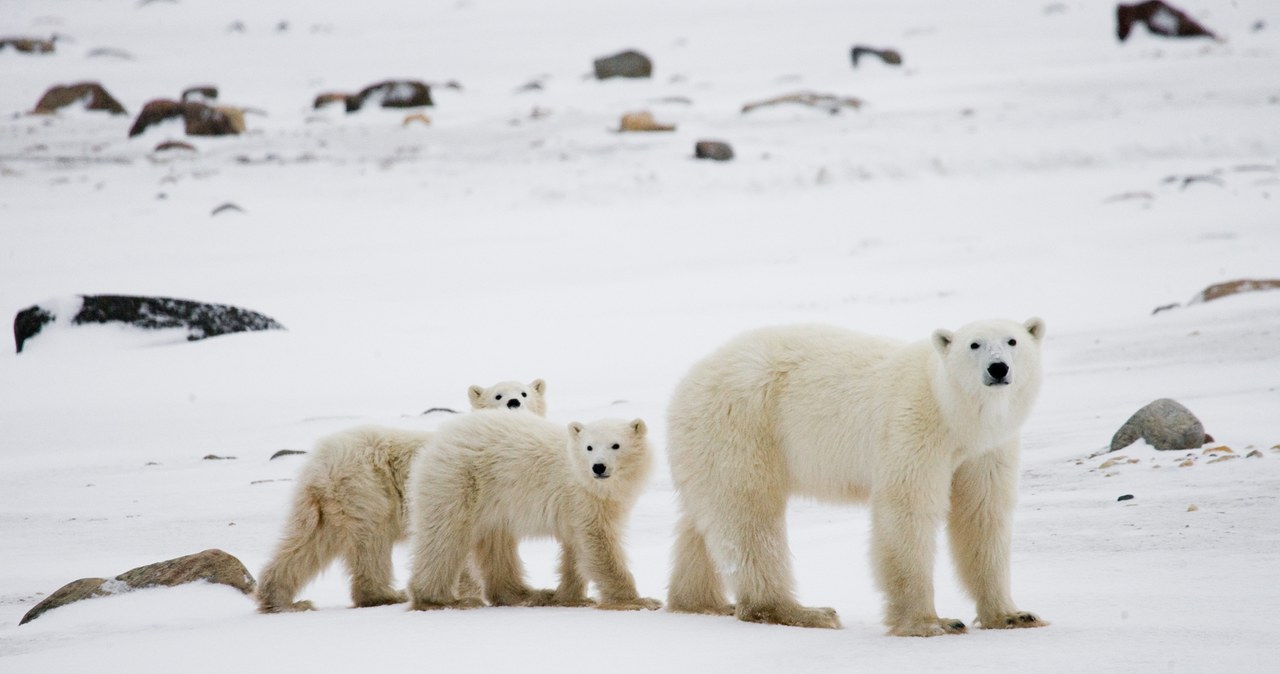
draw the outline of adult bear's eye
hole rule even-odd
[[[972,342],[970,346],[971,349],[974,350],[978,349],[980,345],[979,344],[978,342]]]
[[[1012,338],[1008,340],[1008,345],[1011,346],[1016,346],[1017,344],[1017,340]]]
[[[616,450],[620,449],[620,445],[616,443],[612,445],[612,449]]]
[[[589,446],[586,447],[587,451],[593,451],[593,447],[589,445]]]
[[[521,392],[521,397],[527,397],[527,393],[525,392]]]

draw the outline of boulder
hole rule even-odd
[[[125,108],[97,82],[81,82],[70,85],[56,85],[48,89],[41,97],[32,111],[33,114],[52,114],[60,109],[79,103],[87,110],[102,110],[114,115],[128,114]]]
[[[25,342],[40,333],[45,327],[61,318],[58,313],[71,314],[68,322],[72,325],[112,323],[122,323],[149,330],[178,328],[187,330],[186,341],[193,341],[225,334],[247,331],[285,329],[283,325],[263,314],[228,305],[206,303],[172,298],[111,295],[81,295],[62,301],[49,302],[45,307],[36,305],[20,311],[14,319],[14,334],[17,352],[21,354]]]
[[[211,549],[202,552],[129,570],[112,579],[88,578],[77,580],[67,584],[44,599],[26,613],[19,624],[24,624],[55,608],[84,599],[118,594],[138,589],[162,586],[174,586],[199,581],[228,585],[247,595],[252,594],[256,587],[255,579],[237,558],[221,550]]]
[[[600,80],[616,77],[631,78],[651,78],[653,68],[652,61],[644,54],[635,50],[628,50],[613,55],[595,59],[593,63],[595,77]]]
[[[695,143],[695,157],[701,159],[709,159],[719,161],[727,161],[733,159],[734,154],[731,146],[727,143],[718,141],[702,140]]]
[[[1135,412],[1113,436],[1109,451],[1116,451],[1142,439],[1157,450],[1181,450],[1198,448],[1210,441],[1200,420],[1184,406],[1174,400],[1165,398],[1154,401]]]
[[[1123,42],[1128,38],[1134,25],[1143,24],[1151,34],[1165,37],[1180,38],[1207,37],[1218,40],[1217,36],[1184,12],[1160,0],[1150,0],[1134,4],[1118,4],[1116,11],[1118,40]]]

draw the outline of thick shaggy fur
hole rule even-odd
[[[412,457],[430,438],[432,433],[366,425],[321,438],[299,476],[292,508],[276,551],[260,575],[257,596],[260,611],[267,613],[313,609],[310,601],[293,601],[299,591],[334,560],[341,556],[351,578],[351,595],[354,606],[376,606],[406,601],[406,594],[393,587],[392,550],[395,543],[406,538],[407,524],[404,493]],[[488,387],[473,386],[468,390],[473,410],[497,408],[545,413],[545,383],[540,379],[526,385],[512,381]],[[509,408],[494,396],[525,401]]]
[[[608,420],[563,426],[535,416],[482,411],[452,420],[440,428],[427,449],[415,457],[409,484],[410,525],[413,554],[409,591],[413,610],[479,607],[480,599],[459,595],[459,582],[470,554],[481,574],[485,600],[494,605],[584,606],[595,603],[587,597],[587,582],[597,585],[600,608],[622,610],[659,608],[658,600],[640,597],[626,563],[621,540],[628,513],[643,488],[652,464],[643,421]],[[534,590],[527,585],[516,547],[521,538],[553,536],[561,542],[560,583],[556,590]]]
[[[1031,627],[1045,624],[1034,615],[1017,610],[1010,595],[1009,567],[1012,517],[1020,449],[1019,433],[1041,386],[1039,349],[1045,326],[1038,318],[1022,323],[998,320],[974,322],[953,333],[939,329],[930,341],[908,344],[819,325],[764,329],[742,335],[694,366],[679,385],[669,410],[669,458],[681,508],[668,601],[672,611],[738,615],[741,620],[813,627],[840,627],[834,609],[805,607],[796,603],[785,528],[785,509],[791,494],[833,502],[870,501],[872,512],[872,558],[878,584],[886,599],[885,620],[891,634],[925,636],[965,631],[962,621],[939,618],[934,605],[933,574],[936,529],[945,519],[960,579],[977,604],[977,620],[984,628]],[[725,584],[736,600],[736,607],[726,600]]]

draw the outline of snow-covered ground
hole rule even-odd
[[[1280,290],[1186,304],[1212,282],[1280,276],[1280,5],[1262,0],[1181,5],[1227,40],[1162,40],[1140,29],[1123,45],[1114,40],[1113,2],[583,1],[462,0],[448,3],[259,1],[4,0],[0,36],[60,34],[55,55],[0,54],[0,318],[47,299],[83,293],[151,294],[233,304],[272,315],[289,329],[181,343],[106,327],[50,330],[0,360],[0,669],[7,672],[128,671],[589,671],[1275,671],[1280,642],[1269,619],[1280,591]],[[838,608],[845,628],[832,631],[754,625],[717,617],[563,609],[507,609],[410,613],[399,607],[347,610],[346,576],[336,567],[304,592],[321,611],[262,617],[245,597],[222,585],[150,590],[69,605],[18,628],[23,613],[60,585],[218,546],[260,571],[279,532],[300,458],[267,458],[360,422],[432,428],[429,406],[465,407],[468,384],[545,377],[551,418],[646,417],[661,449],[666,399],[689,364],[743,328],[813,320],[915,340],[979,317],[1046,318],[1045,389],[1027,429],[1014,553],[1014,597],[1052,626],[922,640],[885,637],[867,561],[867,510],[794,502],[789,530],[801,601]],[[1137,408],[1161,396],[1183,401],[1239,460],[1134,446],[1110,469],[1089,457]],[[203,83],[219,86],[223,103],[258,109],[239,138],[190,138],[195,154],[154,152],[182,132],[172,125],[125,138],[141,105]],[[627,547],[642,594],[664,598],[675,503],[663,461],[632,518]],[[397,77],[417,78],[437,85],[430,125],[402,123],[406,112],[310,110],[313,96]],[[128,117],[69,110],[52,117],[25,116],[48,86],[97,79],[131,111]],[[638,47],[656,62],[652,80],[589,80],[592,58]],[[863,98],[864,108],[835,115],[793,104],[740,113],[742,104],[802,90]],[[943,556],[937,571],[939,613],[969,620],[974,614]],[[521,547],[535,584],[553,585],[555,545],[537,541]],[[614,132],[622,113],[647,108],[676,132],[639,135]],[[906,64],[848,63],[853,44],[900,49]],[[697,139],[730,141],[738,157],[727,164],[692,159]],[[125,50],[132,58],[89,56],[98,48]]]

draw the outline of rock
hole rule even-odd
[[[47,39],[20,37],[0,38],[0,52],[4,51],[5,47],[10,47],[19,52],[36,54],[53,53],[58,36],[54,35]]]
[[[114,115],[128,114],[125,108],[97,82],[81,82],[70,85],[56,85],[48,89],[41,97],[32,111],[32,114],[52,114],[62,108],[79,103],[87,110],[102,110]]]
[[[1188,458],[1178,464],[1178,467],[1192,467],[1195,463],[1194,459]]]
[[[1215,284],[1206,288],[1194,297],[1190,302],[1195,303],[1207,302],[1241,293],[1280,289],[1280,279],[1242,279]]]
[[[421,415],[427,415],[435,413],[441,413],[458,414],[459,412],[451,408],[443,407],[432,407],[423,412]]]
[[[1233,454],[1226,454],[1210,460],[1208,463],[1212,464],[1240,458],[1239,455]]]
[[[1124,448],[1141,438],[1158,450],[1177,450],[1199,448],[1207,441],[1202,423],[1186,408],[1176,401],[1167,398],[1157,400],[1140,409],[1125,422],[1112,438],[1110,452]]]
[[[1190,504],[1187,509],[1187,512],[1195,512],[1199,510],[1198,506],[1195,504]]]
[[[172,298],[105,295],[82,295],[52,303],[60,308],[33,306],[19,312],[14,319],[14,333],[17,352],[21,354],[25,342],[38,334],[48,325],[58,320],[58,313],[72,314],[69,320],[70,325],[108,323],[123,323],[150,330],[176,328],[187,330],[187,342],[225,334],[248,331],[286,329],[283,325],[263,314],[228,305],[205,303]]]
[[[1226,446],[1216,446],[1203,450],[1202,454],[1209,455],[1207,454],[1222,453],[1234,453],[1233,450]]]
[[[217,216],[223,213],[230,212],[238,212],[243,213],[245,209],[232,202],[226,202],[214,208],[211,212],[211,216]]]
[[[283,449],[274,453],[269,460],[274,460],[285,456],[300,455],[305,455],[307,452],[301,450]]]
[[[420,123],[425,126],[429,126],[431,123],[431,118],[422,113],[414,113],[405,116],[401,125],[406,127],[413,123]]]
[[[673,125],[666,125],[657,123],[652,114],[647,111],[625,113],[621,118],[619,132],[643,132],[666,131],[674,131],[676,127]]]
[[[899,52],[892,49],[879,49],[858,45],[851,48],[851,58],[853,67],[858,67],[860,58],[867,56],[874,56],[879,58],[883,62],[888,65],[895,66],[900,66],[903,61]]]
[[[181,102],[195,102],[209,104],[216,102],[219,92],[217,88],[213,86],[205,85],[203,86],[195,86],[185,89],[180,97]]]
[[[1126,40],[1135,24],[1143,24],[1151,34],[1167,37],[1185,38],[1194,37],[1207,37],[1218,40],[1217,36],[1184,12],[1160,0],[1150,0],[1130,5],[1118,4],[1116,11],[1118,40],[1122,42]]]
[[[182,141],[174,141],[170,140],[159,143],[154,149],[155,153],[177,151],[197,152],[196,147],[189,143]]]
[[[209,461],[234,460],[238,457],[232,456],[224,456],[212,454],[209,454],[202,457],[202,460]]]
[[[1131,494],[1127,494],[1118,496],[1117,501],[1124,501],[1133,500],[1134,496]]]
[[[644,54],[635,50],[627,50],[614,55],[595,59],[593,63],[595,77],[600,80],[608,79],[613,77],[634,78],[651,78],[653,66],[651,60]]]
[[[717,141],[702,140],[695,143],[695,158],[708,159],[719,161],[727,161],[733,159],[734,155],[732,148],[728,143]]]
[[[1245,458],[1264,458],[1264,454],[1259,450],[1255,449],[1247,454]]]
[[[345,107],[350,96],[350,94],[334,92],[327,92],[317,95],[313,102],[313,109],[319,109],[335,103],[342,103]]]
[[[202,552],[133,569],[123,573],[110,580],[99,578],[85,578],[67,584],[44,599],[26,613],[19,624],[24,624],[55,608],[80,600],[123,593],[137,589],[161,586],[174,586],[197,581],[228,585],[247,595],[251,594],[257,586],[254,578],[237,558],[221,550],[211,549]]]
[[[167,120],[180,117],[183,121],[185,134],[193,136],[213,136],[234,135],[244,132],[244,109],[223,106],[215,107],[194,101],[176,101],[165,99],[158,99],[148,102],[142,109],[128,133],[130,138],[142,133],[149,127]]]

